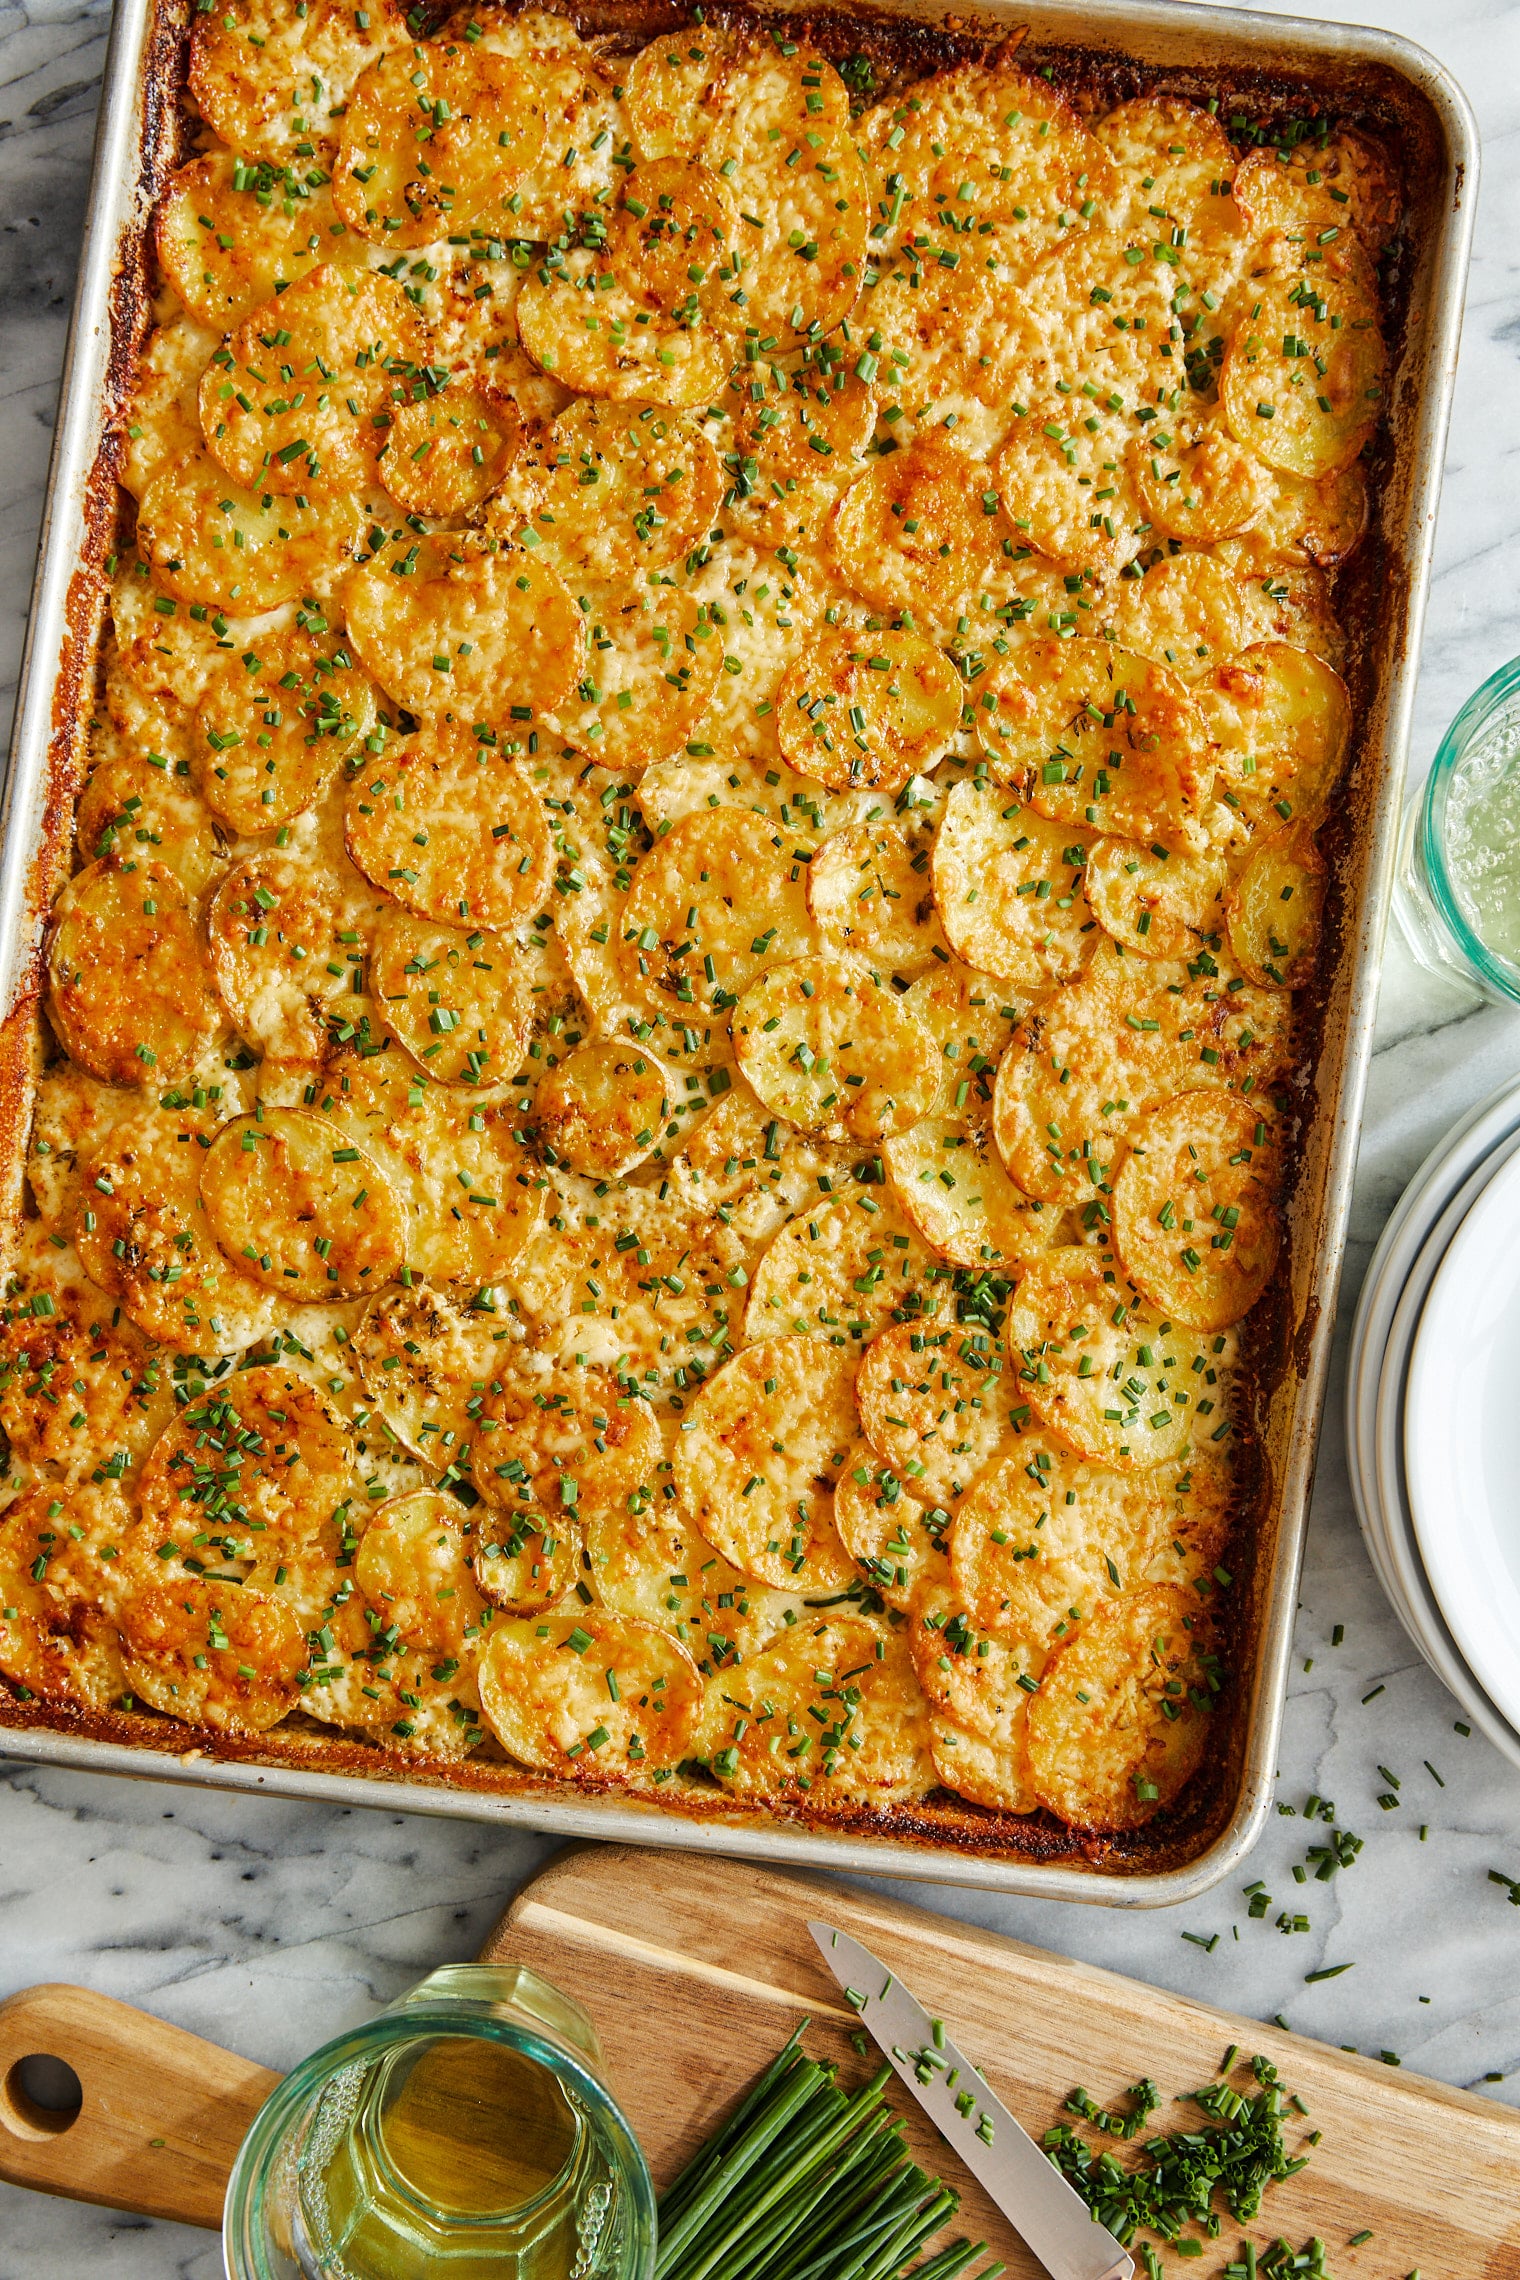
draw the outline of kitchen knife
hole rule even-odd
[[[862,2023],[913,2097],[1054,2280],[1133,2280],[1134,2260],[1092,2216],[1082,2199],[995,2095],[972,2064],[896,1977],[864,1945],[824,1922],[810,1920],[808,1928],[824,1960]]]

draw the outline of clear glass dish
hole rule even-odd
[[[652,2280],[655,2242],[654,2192],[641,2151],[602,2079],[600,2051],[592,2024],[578,2006],[524,1967],[452,1966],[436,1971],[373,2021],[326,2044],[294,2069],[270,2096],[239,2151],[225,2202],[223,2245],[227,2280]]]
[[[1448,729],[1424,784],[1409,803],[1402,830],[1394,905],[1399,924],[1415,957],[1431,971],[1454,976],[1498,1002],[1520,1003],[1520,658],[1500,667],[1468,699]]]

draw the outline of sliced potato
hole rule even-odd
[[[1216,1456],[1123,1471],[1084,1460],[1058,1440],[1030,1429],[979,1477],[955,1511],[949,1542],[954,1587],[976,1627],[1049,1646],[1106,1601],[1145,1588],[1176,1542],[1219,1547],[1229,1526],[1232,1502],[1228,1466]]]
[[[851,128],[808,114],[800,78],[781,106],[790,113],[777,140],[763,103],[741,107],[713,139],[713,160],[734,170],[731,176],[739,218],[728,262],[730,279],[728,322],[737,331],[737,319],[786,345],[833,329],[849,316],[861,292],[871,218],[868,184]],[[756,66],[759,75],[772,76],[776,59],[768,56]]]
[[[325,597],[359,551],[364,531],[359,499],[348,495],[314,498],[304,507],[297,498],[238,486],[210,456],[200,452],[162,470],[139,501],[137,544],[163,589],[180,600],[243,614],[262,612],[312,593]]]
[[[636,150],[643,160],[669,156],[696,158],[706,146],[730,68],[743,51],[742,35],[706,23],[652,39],[633,59],[626,72],[625,107]],[[829,79],[843,91],[835,73]],[[839,116],[848,117],[848,101]],[[819,70],[820,92],[825,83]]]
[[[1011,1384],[997,1355],[969,1357],[951,1331],[900,1324],[886,1327],[866,1348],[857,1377],[856,1400],[864,1434],[873,1451],[896,1470],[911,1495],[934,1510],[951,1512],[1010,1435]]]
[[[356,866],[407,909],[424,918],[499,932],[524,924],[547,894],[554,858],[542,804],[524,768],[500,749],[457,729],[436,728],[398,745],[357,778],[347,800],[344,841]]]
[[[1259,458],[1217,421],[1200,423],[1190,434],[1177,423],[1152,428],[1130,445],[1129,470],[1143,515],[1153,532],[1197,545],[1211,544],[1252,528],[1265,512],[1273,481]]]
[[[814,1339],[781,1335],[744,1348],[725,1363],[697,1397],[674,1454],[675,1481],[685,1509],[699,1529],[740,1572],[777,1589],[813,1592],[839,1589],[853,1576],[833,1522],[835,1485],[856,1432],[852,1394],[854,1359]]]
[[[151,1547],[136,1556],[144,1571],[175,1584],[184,1572],[213,1583],[245,1583],[272,1591],[284,1563],[299,1552],[323,1547],[334,1558],[342,1547],[351,1501],[363,1495],[354,1463],[352,1430],[307,1380],[281,1368],[261,1368],[240,1373],[194,1397],[160,1436],[144,1469],[140,1492],[143,1530]]]
[[[12,1471],[20,1464],[72,1482],[114,1457],[137,1468],[172,1411],[172,1388],[166,1364],[148,1349],[129,1324],[112,1327],[105,1319],[86,1320],[90,1308],[81,1305],[30,1318],[21,1311],[0,1330],[0,1423],[9,1447]]]
[[[591,1043],[578,1048],[540,1081],[534,1105],[534,1119],[545,1160],[596,1179],[621,1178],[646,1159],[655,1146],[676,1091],[670,1074],[652,1054],[632,1041]]]
[[[486,526],[522,543],[525,529],[566,574],[585,573],[609,585],[678,563],[705,537],[722,501],[722,478],[716,453],[699,426],[657,403],[611,403],[594,398],[572,401],[546,429],[529,438],[487,511]]]
[[[65,1611],[55,1606],[46,1591],[31,1580],[32,1561],[16,1564],[6,1532],[0,1529],[0,1674],[45,1703],[58,1703],[97,1712],[122,1706],[129,1698],[120,1634],[107,1616],[82,1606]]]
[[[511,736],[514,724],[557,709],[578,677],[584,642],[580,614],[557,573],[544,561],[476,533],[460,531],[395,541],[349,578],[345,591],[349,638],[386,693],[426,719],[450,713],[463,722],[489,724]]]
[[[527,81],[545,118],[545,137],[536,162],[527,169],[521,192],[508,196],[493,226],[490,215],[478,217],[471,231],[477,248],[485,240],[485,275],[500,258],[489,241],[502,236],[548,241],[565,232],[568,214],[591,213],[608,204],[621,171],[613,161],[626,147],[626,126],[616,106],[614,80],[623,77],[616,58],[602,56],[580,36],[566,17],[546,9],[527,7],[513,14],[498,13],[485,20],[456,13],[442,35],[446,61],[458,52],[459,27],[472,47],[487,47]]]
[[[323,265],[251,313],[205,370],[200,389],[200,416],[206,448],[235,484],[278,494],[342,495],[364,487],[389,429],[393,391],[405,400],[393,377],[425,362],[424,333],[400,283],[371,271]]]
[[[520,201],[544,144],[547,122],[531,76],[485,42],[432,40],[394,51],[369,64],[355,84],[345,109],[333,173],[333,201],[341,217],[359,235],[393,249],[431,244],[478,221],[510,235],[513,197]]]
[[[1206,735],[1200,710],[1175,673],[1149,658],[1095,639],[1035,638],[992,663],[977,685],[976,732],[997,774],[1039,812],[1054,821],[1197,849],[1204,843],[1202,808],[1207,782]]]
[[[619,281],[602,256],[576,251],[547,279],[531,274],[521,287],[516,310],[522,346],[541,370],[575,393],[621,401],[640,400],[679,409],[703,408],[721,393],[729,361],[725,337],[703,324],[654,323],[642,298]]]
[[[1084,891],[1083,866],[1093,835],[1070,821],[1054,822],[986,783],[963,780],[951,789],[934,847],[932,876],[936,902],[951,948],[969,965],[1013,986],[1037,987],[1075,975],[1090,956],[1099,937]]]
[[[116,717],[115,707],[123,691],[131,689],[180,720],[179,707],[194,708],[212,672],[251,637],[283,625],[292,613],[282,604],[272,620],[267,616],[233,617],[199,602],[188,602],[170,593],[152,574],[147,558],[135,553],[121,564],[112,586],[110,607],[117,653],[106,680],[106,708]]]
[[[376,732],[377,692],[367,673],[357,666],[342,640],[299,627],[266,637],[224,661],[211,676],[195,716],[191,761],[206,804],[232,832],[256,836],[292,821],[320,795],[343,761]]]
[[[873,606],[891,613],[910,613],[922,632],[951,631],[959,600],[985,586],[994,558],[1000,559],[1005,528],[991,471],[951,445],[937,431],[869,467],[842,496],[833,512],[831,545],[846,581]]]
[[[861,1441],[848,1454],[835,1489],[835,1522],[843,1547],[887,1605],[908,1613],[925,1593],[943,1590],[950,1580],[945,1537],[949,1519],[943,1509],[923,1503],[892,1465],[883,1461],[869,1444]]]
[[[1019,1008],[1007,1002],[1009,993],[997,979],[969,967],[954,958],[935,964],[913,983],[908,994],[913,1007],[939,1045],[942,1061],[942,1113],[969,1106],[973,1113],[992,1101],[995,1069],[1019,1019]]]
[[[362,263],[365,249],[337,216],[326,180],[309,181],[307,170],[299,164],[249,163],[224,150],[212,150],[190,160],[176,172],[159,204],[155,220],[155,241],[162,269],[194,318],[220,334],[238,326],[251,312],[325,262]]]
[[[352,1338],[352,1350],[365,1391],[398,1441],[434,1472],[470,1463],[491,1447],[479,1424],[485,1396],[504,1366],[501,1349],[508,1336],[493,1316],[466,1307],[451,1292],[419,1284],[413,1288],[392,1287],[373,1298]]]
[[[620,1508],[610,1505],[587,1517],[586,1534],[588,1572],[600,1603],[618,1614],[637,1617],[673,1634],[706,1667],[729,1668],[780,1629],[787,1599],[749,1581],[700,1536],[676,1505],[650,1490]]]
[[[684,816],[639,862],[623,911],[619,962],[631,990],[660,1004],[691,1007],[693,1019],[704,1009],[734,1004],[765,967],[805,955],[813,946],[801,866],[791,860],[792,839],[740,810],[715,810]]]
[[[1221,1331],[1242,1320],[1272,1280],[1282,1234],[1276,1194],[1280,1168],[1274,1118],[1226,1095],[1187,1093],[1155,1109],[1131,1130],[1131,1150],[1114,1183],[1114,1242],[1129,1277],[1155,1308],[1173,1321],[1201,1331]]]
[[[201,1143],[212,1138],[216,1109],[151,1113],[127,1122],[90,1151],[83,1164],[73,1235],[84,1270],[145,1334],[179,1350],[223,1353],[246,1347],[268,1331],[274,1316],[274,1298],[223,1256],[200,1198]]]
[[[901,100],[877,106],[864,123],[866,144],[881,171],[895,170],[907,184],[915,205],[926,215],[933,206],[968,207],[976,220],[1021,225],[1045,239],[1054,234],[1058,216],[1081,205],[1097,155],[1066,99],[1048,81],[1005,61],[991,65],[963,64],[909,87]]]
[[[1210,959],[1211,973],[1178,962],[1127,958],[1113,945],[1105,945],[1076,983],[1046,999],[1020,1029],[1000,1064],[995,1095],[995,1133],[999,1150],[1017,1184],[1041,1200],[1079,1205],[1089,1228],[1107,1225],[1106,1194],[1136,1117],[1189,1086],[1247,1094],[1264,1089],[1285,1066],[1290,1045],[1288,1002],[1280,992],[1256,988]]]
[[[181,884],[164,864],[119,851],[92,864],[67,884],[55,907],[47,948],[48,1007],[51,1020],[70,1056],[102,1081],[128,1085],[166,1086],[193,1067],[217,1035],[222,1019],[206,960],[203,934]]]
[[[811,1815],[823,1814],[834,1804],[868,1801],[878,1805],[922,1794],[932,1777],[928,1748],[927,1713],[904,1641],[862,1617],[848,1613],[797,1623],[750,1660],[743,1675],[726,1676],[710,1696],[703,1734],[713,1772],[739,1796],[802,1801]]]
[[[1266,837],[1254,849],[1242,873],[1232,886],[1226,903],[1231,950],[1247,978],[1263,986],[1290,989],[1303,987],[1313,975],[1326,889],[1326,867],[1307,831],[1300,829]]]
[[[538,1772],[595,1783],[636,1782],[655,1769],[675,1767],[691,1750],[701,1706],[701,1679],[691,1654],[670,1632],[626,1615],[578,1606],[573,1613],[494,1623],[478,1673],[482,1710],[507,1755]]]
[[[732,1034],[741,1069],[763,1103],[791,1123],[835,1137],[868,1140],[908,1130],[935,1106],[940,1087],[939,1059],[930,1036],[906,1002],[861,961],[806,958],[772,969],[753,982],[734,1009]]]
[[[645,1506],[663,1454],[659,1429],[650,1407],[602,1368],[556,1364],[548,1356],[508,1344],[497,1355],[480,1407],[475,1480],[488,1500],[517,1523],[572,1534],[593,1517]]]
[[[1100,417],[1082,397],[1079,412],[1064,398],[1055,398],[1032,406],[1023,418],[1015,419],[995,462],[995,478],[1005,513],[1027,542],[1066,571],[1118,572],[1146,543],[1145,514],[1132,477],[1128,427],[1120,415],[1107,411]]]
[[[1040,1657],[1028,1644],[991,1636],[976,1637],[948,1592],[923,1606],[912,1619],[908,1634],[912,1663],[930,1708],[933,1758],[941,1782],[962,1796],[1004,1812],[1029,1813],[1038,1807],[1028,1776],[1025,1728]]]
[[[140,862],[155,860],[172,872],[189,899],[197,903],[223,866],[223,849],[207,806],[160,749],[151,759],[141,743],[124,739],[122,749],[96,760],[80,796],[74,819],[78,854],[86,864],[115,857]],[[161,746],[175,741],[160,737]]]
[[[408,402],[395,411],[378,462],[378,473],[389,495],[408,513],[452,522],[472,517],[496,488],[523,444],[523,419],[509,396],[482,385],[450,386],[445,392]]]
[[[513,1077],[522,1065],[532,1033],[537,1009],[531,973],[511,944],[477,929],[473,934],[388,905],[375,919],[372,983],[384,1023],[428,1073],[446,1084],[493,1085]]]
[[[961,724],[961,682],[953,662],[921,636],[899,630],[864,634],[840,631],[820,635],[784,676],[776,698],[778,737],[784,757],[799,773],[839,790],[862,788],[896,794],[911,777],[935,767]]]
[[[419,1490],[387,1500],[371,1512],[354,1563],[354,1576],[367,1601],[382,1614],[385,1627],[397,1633],[404,1648],[426,1659],[462,1659],[481,1631],[487,1613],[469,1568],[470,1518],[460,1500],[439,1491]]]
[[[741,365],[731,376],[721,402],[732,423],[722,430],[722,466],[730,483],[725,508],[741,532],[767,547],[807,538],[819,528],[827,508],[859,472],[877,420],[873,394],[835,338],[811,342],[782,361],[775,352],[765,361]],[[880,322],[873,302],[873,322]]]
[[[1125,649],[1169,667],[1181,680],[1194,683],[1246,643],[1251,598],[1242,579],[1212,554],[1186,551],[1162,558],[1139,580],[1126,583],[1115,613],[1115,630]]]
[[[1219,932],[1227,873],[1223,858],[1209,852],[1189,854],[1121,838],[1104,838],[1090,848],[1083,878],[1088,904],[1111,938],[1144,958],[1187,959],[1196,956],[1202,938]]]
[[[921,227],[905,229],[895,255],[871,250],[880,267],[861,314],[878,346],[869,352],[876,369],[872,387],[884,410],[927,410],[947,397],[967,399],[989,411],[991,432],[1000,436],[1007,424],[1009,394],[1028,389],[1032,362],[1043,361],[1043,341],[1029,297],[1028,257],[1008,240],[1020,233],[1000,232],[997,239],[978,238],[976,259],[965,257],[961,240],[950,231],[931,239]],[[878,199],[878,211],[889,217],[897,200],[895,192]],[[931,228],[940,216],[924,217]]]
[[[1309,565],[1329,571],[1350,556],[1365,536],[1371,516],[1367,479],[1359,460],[1346,467],[1313,483],[1278,469],[1268,470],[1269,489],[1266,503],[1251,532],[1256,545],[1268,551],[1271,559],[1294,567]]]
[[[278,0],[231,0],[226,9],[196,17],[189,60],[189,92],[201,115],[230,148],[283,164],[293,160],[308,164],[307,145],[326,158],[338,130],[338,121],[358,79],[372,60],[407,40],[404,10],[393,0],[377,0],[373,7],[357,12],[344,0],[310,0],[304,17]]]
[[[938,1264],[907,1222],[865,1196],[837,1195],[797,1214],[770,1242],[753,1275],[744,1334],[753,1340],[791,1333],[812,1336],[831,1344],[866,1341],[890,1321],[915,1319],[936,1309]]]
[[[1173,1327],[1124,1277],[1108,1280],[1110,1255],[1090,1245],[1053,1249],[1024,1271],[1009,1307],[1006,1328],[1010,1366],[1023,1399],[1052,1431],[1092,1461],[1124,1469],[1170,1462],[1223,1440],[1230,1427],[1229,1388],[1236,1361],[1236,1341],[1222,1330],[1212,1335]]]
[[[1268,464],[1312,481],[1332,475],[1355,460],[1381,417],[1385,401],[1388,362],[1374,293],[1351,278],[1337,278],[1325,267],[1294,280],[1268,279],[1231,336],[1220,372],[1220,400],[1233,435]]]
[[[655,589],[622,588],[597,600],[585,624],[589,638],[583,678],[558,712],[567,740],[607,769],[634,779],[648,766],[681,752],[706,715],[723,668],[724,641],[708,606],[687,594],[662,587]]]
[[[120,465],[121,482],[140,502],[156,477],[198,452],[201,441],[198,408],[200,382],[218,342],[217,335],[195,322],[181,320],[153,329],[143,346],[124,416],[125,436]]]
[[[811,861],[807,876],[807,903],[825,951],[836,957],[856,957],[895,976],[912,977],[936,970],[950,958],[935,904],[929,869],[932,843],[927,833],[908,824],[885,822],[858,825],[828,834]]]
[[[887,1138],[883,1155],[897,1201],[908,1220],[941,1257],[958,1266],[1014,1272],[1054,1240],[1056,1214],[1051,1207],[1024,1194],[1010,1178],[996,1150],[988,1115],[968,1110],[929,1117],[905,1133]]]
[[[347,882],[297,856],[272,853],[240,865],[227,874],[207,914],[210,963],[218,990],[241,1037],[272,1062],[321,1064],[327,1057],[333,1037],[345,1028],[369,1030],[371,1008],[363,995],[365,956],[373,894],[352,892],[363,885],[351,872]]]
[[[299,1623],[289,1607],[273,1596],[238,1587],[179,1578],[168,1584],[140,1586],[126,1598],[120,1613],[128,1690],[157,1710],[190,1723],[233,1733],[260,1733],[277,1724],[295,1704],[307,1652]]]
[[[369,1294],[391,1279],[404,1260],[408,1230],[403,1204],[387,1174],[330,1119],[315,1113],[273,1108],[223,1124],[200,1168],[201,1189],[210,1222],[224,1253],[255,1281],[289,1301],[324,1302]]]
[[[1171,1803],[1202,1762],[1219,1681],[1208,1619],[1194,1598],[1177,1587],[1158,1587],[1105,1605],[1050,1658],[1029,1711],[1026,1730],[1030,1783],[1038,1801],[1072,1827],[1114,1831],[1140,1827]]]
[[[727,1223],[748,1243],[762,1243],[777,1232],[791,1212],[801,1204],[844,1183],[857,1156],[856,1149],[787,1128],[767,1111],[741,1075],[693,1126],[669,1170],[672,1179],[693,1204],[712,1213],[723,1206]]]
[[[696,159],[666,157],[642,162],[626,172],[620,201],[606,220],[606,255],[621,284],[654,312],[678,324],[702,317],[720,324],[728,312],[726,290],[738,217],[727,181]]]
[[[1329,135],[1307,137],[1290,148],[1262,146],[1248,154],[1238,168],[1234,193],[1258,237],[1278,229],[1297,235],[1305,244],[1318,245],[1339,238],[1349,225],[1373,260],[1379,257],[1399,224],[1403,194],[1387,147],[1348,126]]]
[[[1314,822],[1321,814],[1348,751],[1352,722],[1349,694],[1340,676],[1320,658],[1282,642],[1263,642],[1242,650],[1219,666],[1203,689],[1204,714],[1219,745],[1220,773],[1232,804],[1253,826],[1277,829],[1281,821]]]
[[[1200,227],[1207,233],[1211,222],[1224,219],[1237,166],[1237,153],[1214,115],[1179,95],[1140,95],[1120,104],[1094,123],[1092,134],[1114,168],[1122,189],[1149,210],[1156,209],[1188,228],[1190,241]]]

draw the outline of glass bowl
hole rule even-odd
[[[1403,824],[1394,905],[1401,929],[1417,959],[1430,970],[1454,976],[1498,1002],[1520,1003],[1520,658],[1501,666],[1468,699],[1445,734],[1424,784],[1411,801]],[[1512,818],[1495,812],[1493,795],[1503,789],[1512,796]],[[1513,914],[1499,907],[1508,895]]]

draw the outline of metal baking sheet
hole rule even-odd
[[[923,0],[834,9],[825,1],[805,12],[1025,36],[1025,54],[1116,77],[1136,66],[1202,98],[1223,88],[1386,114],[1420,162],[1406,166],[1410,246],[1373,553],[1376,600],[1359,662],[1361,709],[1346,833],[1333,862],[1338,935],[1330,945],[1306,1145],[1292,1208],[1289,1285],[1278,1329],[1281,1355],[1257,1420],[1266,1471],[1242,1643],[1242,1684],[1222,1809],[1191,1854],[1153,1869],[1054,1861],[758,1820],[687,1814],[525,1785],[494,1791],[423,1777],[343,1773],[190,1747],[126,1745],[27,1722],[23,1706],[0,1704],[4,1755],[74,1768],[535,1827],[562,1836],[600,1837],[1133,1908],[1189,1901],[1227,1875],[1253,1846],[1270,1803],[1286,1687],[1299,1573],[1370,1048],[1477,185],[1477,128],[1461,89],[1424,50],[1381,30],[1155,0],[988,0],[969,10]],[[116,499],[110,420],[144,320],[137,248],[173,153],[173,58],[184,31],[186,0],[118,0],[106,69],[92,184],[0,831],[0,1096],[24,1119],[35,1040],[43,921],[58,881],[84,714],[77,697],[93,667]],[[0,1202],[18,1197],[24,1127],[0,1125]],[[630,24],[621,0],[575,11],[583,26]]]

